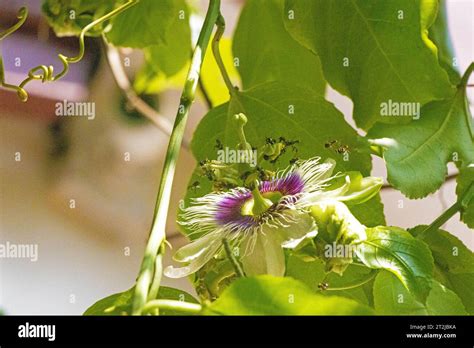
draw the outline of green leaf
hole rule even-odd
[[[460,81],[460,75],[454,59],[454,50],[452,46],[447,20],[446,1],[444,0],[440,0],[438,15],[434,23],[429,30],[429,37],[436,46],[438,51],[438,59],[440,64],[447,72],[452,84],[457,85]]]
[[[228,287],[217,300],[212,303],[205,310],[204,314],[239,315],[368,315],[372,314],[371,309],[356,302],[343,297],[333,296],[325,296],[317,294],[303,284],[290,278],[283,278],[268,276],[261,276],[250,278],[241,278]]]
[[[409,198],[421,198],[437,190],[444,181],[447,173],[447,161],[458,161],[471,164],[474,160],[474,144],[472,118],[467,104],[464,87],[460,87],[457,93],[451,98],[441,101],[434,101],[421,108],[421,118],[406,125],[376,125],[367,136],[385,147],[384,156],[387,167],[389,182]]]
[[[174,16],[169,30],[166,31],[166,36],[164,40],[158,44],[148,47],[144,50],[147,63],[151,65],[156,72],[162,72],[168,77],[177,74],[186,64],[189,60],[191,52],[191,33],[189,23],[189,13],[184,0],[175,0],[176,6],[182,10],[182,16]]]
[[[43,0],[42,12],[50,26],[58,37],[78,36],[84,27],[115,9],[120,4],[115,0],[104,0],[100,1],[94,0]],[[90,30],[86,35],[89,36],[97,36],[101,34],[107,25],[107,22]]]
[[[377,314],[388,315],[426,315],[427,313],[425,306],[414,298],[396,276],[389,272],[383,271],[377,275],[374,284],[374,288],[373,292],[374,296],[374,306]]]
[[[236,97],[232,99],[230,108],[228,103],[215,108],[208,113],[201,122],[195,132],[192,143],[193,153],[197,159],[216,158],[215,140],[219,139],[223,145],[235,148],[238,142],[238,134],[232,116],[236,113],[235,108],[240,108],[248,118],[248,122],[245,128],[248,142],[255,147],[263,146],[267,137],[277,138],[283,136],[292,140],[299,140],[298,149],[298,156],[302,158],[317,156],[324,158],[335,157],[337,162],[337,169],[342,171],[359,170],[366,176],[370,172],[371,164],[368,144],[345,122],[343,115],[320,95],[309,89],[273,82],[256,87],[244,92],[239,92]],[[342,156],[325,147],[325,142],[336,139],[352,148],[348,161],[344,161]],[[294,113],[289,112],[294,109]]]
[[[248,0],[243,9],[234,35],[233,52],[239,63],[238,69],[242,78],[243,87],[247,89],[265,82],[278,81],[296,84],[311,88],[320,93],[324,94],[325,83],[319,59],[293,39],[285,29],[283,19],[283,0]]]
[[[430,248],[434,259],[435,267],[435,278],[452,290],[460,297],[465,307],[469,313],[474,314],[474,254],[463,242],[453,235],[446,231],[442,230],[431,231],[428,235],[420,235],[420,233],[426,226],[421,225],[410,230],[411,233],[424,241]]]
[[[468,315],[460,299],[454,292],[445,287],[437,281],[433,281],[432,288],[428,296],[425,304],[417,301],[413,295],[409,293],[403,285],[393,274],[383,271],[377,275],[374,285],[374,304],[377,314],[388,315]]]
[[[134,287],[126,291],[111,295],[96,302],[85,311],[84,315],[106,316],[111,315],[131,315],[132,303],[134,291]],[[168,287],[160,287],[158,297],[160,299],[179,300],[193,303],[197,303],[199,302],[187,293],[181,290]],[[182,314],[179,312],[168,310],[160,311],[160,315],[177,315]]]
[[[433,271],[433,258],[427,245],[423,242],[414,238],[409,232],[397,227],[390,227],[381,226],[373,228],[368,228],[366,231],[368,239],[357,246],[356,251],[357,255],[367,267],[378,269],[384,269],[391,272],[396,275],[407,289],[418,299],[424,300],[428,294],[430,289]]]
[[[461,168],[458,176],[457,181],[456,194],[460,200],[463,195],[474,182],[474,162],[469,165]],[[463,210],[461,214],[461,219],[465,224],[471,228],[474,228],[474,197],[467,205]]]
[[[435,280],[432,285],[432,289],[427,299],[426,304],[427,309],[429,315],[468,315],[464,306],[458,295],[444,286]]]
[[[127,315],[131,313],[132,300],[134,291],[134,287],[124,292],[114,294],[106,297],[98,301],[88,308],[84,313],[84,315]]]
[[[391,100],[397,102],[412,102],[424,104],[434,100],[448,98],[453,92],[446,72],[440,67],[435,52],[425,43],[423,33],[433,14],[420,13],[420,2],[410,0],[349,0],[345,1],[331,0],[286,0],[285,12],[286,16],[285,25],[292,36],[320,57],[325,78],[335,89],[351,98],[354,103],[354,119],[359,127],[369,129],[375,122],[394,123],[406,123],[407,117],[381,117],[381,104]],[[422,6],[423,11],[433,11],[433,6]],[[422,27],[422,17],[425,21]]]
[[[381,200],[380,194],[378,194],[372,198],[368,201],[360,204],[348,206],[350,210],[354,217],[367,227],[373,227],[386,224],[383,204]]]
[[[167,33],[172,24],[184,9],[181,3],[174,0],[140,0],[137,4],[114,18],[112,29],[107,33],[107,37],[110,42],[117,46],[137,48],[142,48],[153,45],[160,44],[170,44],[167,41]]]

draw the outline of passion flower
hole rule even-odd
[[[327,190],[332,179],[341,177],[332,175],[336,163],[331,160],[320,164],[320,158],[314,158],[305,161],[301,161],[278,173],[273,179],[255,183],[253,189],[239,187],[226,192],[211,193],[194,200],[190,206],[183,210],[181,223],[194,233],[199,233],[201,237],[178,250],[173,259],[188,265],[178,268],[170,266],[165,269],[165,275],[172,278],[184,277],[197,271],[222,249],[224,239],[240,248],[240,260],[247,275],[261,274],[284,275],[285,263],[283,248],[296,248],[303,240],[317,236],[317,224],[309,213],[310,207],[324,200],[344,199],[347,191],[352,196],[357,196],[348,176],[347,181],[330,191]],[[378,178],[372,186],[376,188],[370,191],[366,181],[363,186],[364,196],[375,194],[382,183]]]

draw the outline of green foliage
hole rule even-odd
[[[242,79],[243,87],[247,89],[265,82],[276,81],[295,84],[313,89],[320,94],[324,93],[325,83],[320,64],[319,59],[306,49],[298,44],[285,30],[282,13],[284,0],[248,0],[244,6],[234,35],[233,52],[239,63],[238,69]]]
[[[107,34],[107,38],[113,45],[120,46],[138,48],[161,44],[162,45],[167,44],[168,32],[171,29],[172,25],[180,15],[180,11],[185,11],[182,1],[168,0],[141,0],[136,4],[125,12],[118,15],[113,21],[113,27]]]
[[[375,0],[350,0],[346,1],[330,0],[287,0],[285,8],[285,24],[293,37],[317,54],[321,60],[324,74],[327,80],[335,89],[351,98],[354,103],[354,118],[360,128],[368,129],[376,122],[405,122],[406,117],[381,117],[380,112],[380,104],[391,100],[401,102],[415,102],[424,104],[437,99],[444,99],[453,93],[446,73],[438,64],[436,54],[423,38],[422,32],[430,22],[427,18],[433,17],[433,13],[420,12],[419,2],[408,0],[387,0],[382,2]],[[436,11],[432,6],[422,6],[422,11]],[[421,18],[426,19],[422,25]]]
[[[167,76],[172,76],[178,73],[186,64],[189,60],[191,53],[191,33],[189,25],[189,13],[184,0],[174,0],[175,6],[183,11],[182,16],[176,15],[172,17],[173,21],[168,30],[165,31],[165,37],[163,41],[157,44],[144,49],[147,61],[157,73],[162,72]]]
[[[459,297],[452,291],[448,289],[436,281],[433,281],[432,288],[426,300],[425,304],[416,300],[412,294],[408,292],[401,282],[391,273],[383,271],[377,275],[374,285],[374,303],[377,314],[388,315],[468,315]]]
[[[465,307],[469,313],[474,314],[474,253],[460,240],[448,232],[443,230],[435,230],[426,235],[419,234],[426,226],[420,225],[409,231],[426,243],[431,250],[434,260],[435,269],[434,274],[435,278],[444,285],[455,292],[461,299]]]
[[[132,308],[132,303],[134,291],[134,287],[124,292],[117,293],[104,298],[96,302],[85,311],[84,315],[105,316],[130,315]],[[194,303],[199,303],[191,295],[181,290],[162,286],[159,290],[158,299],[164,299],[184,301]],[[165,310],[160,311],[160,315],[178,315],[182,313],[172,310]]]
[[[317,294],[303,284],[290,278],[283,278],[268,276],[261,276],[252,278],[242,278],[236,281],[222,293],[221,297],[214,302],[205,309],[205,313],[209,314],[230,315],[367,315],[372,314],[372,310],[368,307],[346,298],[334,296],[325,296]]]
[[[369,138],[376,139],[385,146],[384,157],[388,172],[388,181],[396,188],[410,198],[421,198],[437,190],[444,181],[447,173],[447,161],[458,161],[464,163],[474,163],[474,154],[472,117],[466,103],[465,86],[460,86],[456,94],[451,98],[430,103],[421,108],[421,118],[406,125],[376,125],[368,134]]]
[[[384,269],[391,272],[396,275],[407,289],[418,299],[424,300],[429,292],[431,284],[433,269],[433,259],[430,251],[427,245],[423,242],[414,238],[411,234],[401,228],[380,226],[373,228],[368,228],[366,231],[368,239],[361,243],[356,250],[357,255],[366,266],[377,269]]]

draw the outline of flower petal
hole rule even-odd
[[[330,186],[323,191],[317,191],[304,196],[297,204],[301,207],[308,207],[318,203],[329,200],[335,200],[343,202],[347,202],[347,204],[359,204],[365,202],[378,193],[383,184],[382,178],[374,177],[364,177],[358,172],[348,172],[333,179]]]
[[[185,277],[197,271],[205,265],[218,251],[218,249],[223,245],[218,241],[216,240],[210,244],[208,248],[207,248],[202,252],[195,258],[193,260],[189,265],[182,267],[176,268],[172,266],[166,267],[164,271],[165,276],[172,278],[180,278]]]
[[[265,252],[265,258],[267,269],[267,274],[275,276],[284,276],[285,270],[285,258],[283,250],[280,243],[278,242],[277,238],[272,238],[271,236],[267,236],[263,236],[263,245]]]
[[[305,239],[314,238],[317,234],[317,226],[313,218],[307,213],[297,213],[292,211],[291,214],[293,215],[292,219],[295,221],[291,223],[286,227],[278,227],[278,234],[280,235],[281,245],[284,248],[294,249],[298,247]]]
[[[173,260],[180,262],[189,262],[197,258],[209,248],[214,241],[220,241],[224,237],[224,233],[221,229],[221,231],[211,232],[180,248],[173,256]]]
[[[283,276],[285,271],[285,259],[283,250],[280,243],[277,238],[260,233],[252,238],[256,238],[254,246],[249,250],[246,253],[241,259],[246,275],[250,276],[253,275],[268,274],[276,276]],[[247,238],[245,243],[252,243],[251,238]]]
[[[346,202],[348,204],[359,204],[365,202],[371,198],[378,193],[383,184],[383,179],[378,177],[364,177],[358,172],[348,172],[345,179],[346,183],[342,186],[345,186],[345,192],[341,195],[335,198],[339,201]]]

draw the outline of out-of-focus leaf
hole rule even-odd
[[[169,29],[166,32],[165,40],[156,45],[145,48],[145,54],[147,63],[151,65],[156,72],[163,72],[167,78],[179,73],[189,60],[191,55],[191,32],[189,22],[189,12],[186,4],[184,0],[175,0],[177,7],[182,9],[183,12],[179,15],[174,17]]]
[[[140,0],[137,4],[117,16],[113,20],[113,24],[112,28],[107,34],[108,41],[117,46],[137,48],[142,48],[153,45],[162,44],[167,44],[167,33],[175,19],[181,15],[180,11],[186,10],[182,6],[183,2],[172,0]]]
[[[134,84],[134,88],[137,93],[157,94],[168,89],[180,89],[184,84],[189,66],[189,60],[180,71],[171,76],[167,76],[163,73],[155,69],[149,64],[145,64],[136,77]],[[206,93],[213,105],[216,106],[228,101],[230,97],[214,58],[213,54],[207,54],[204,60],[200,77]],[[237,85],[239,84],[239,75],[233,64],[231,49],[231,41],[227,38],[222,38],[220,44],[221,55],[231,80]]]

